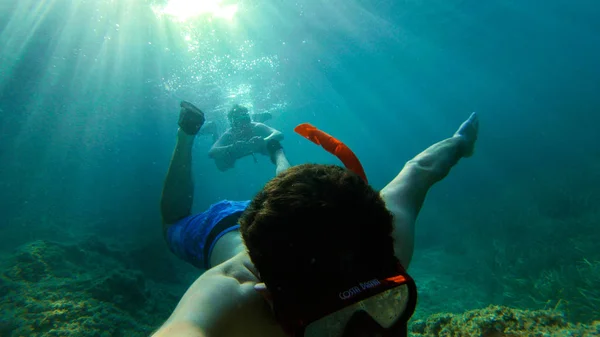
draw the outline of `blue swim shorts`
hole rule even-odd
[[[223,200],[211,205],[205,212],[189,216],[180,220],[168,228],[167,233],[167,243],[171,251],[181,259],[201,269],[210,269],[210,255],[216,242],[226,233],[239,229],[238,219],[247,207],[250,201],[235,201]]]

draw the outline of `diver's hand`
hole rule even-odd
[[[265,139],[259,136],[255,136],[249,140],[250,147],[252,150],[252,152],[263,152],[266,147],[266,143]]]

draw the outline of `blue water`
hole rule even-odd
[[[269,111],[275,118],[267,123],[285,133],[284,147],[291,163],[338,163],[336,159],[292,132],[295,125],[308,121],[346,142],[360,158],[374,188],[380,189],[397,174],[407,160],[435,142],[451,135],[473,110],[479,112],[481,128],[475,156],[460,163],[448,178],[431,190],[419,221],[413,274],[421,286],[421,311],[460,311],[495,303],[535,309],[570,303],[574,320],[590,320],[600,312],[600,294],[591,286],[600,283],[600,250],[597,246],[600,173],[600,114],[600,3],[591,0],[511,1],[438,0],[428,1],[359,1],[353,0],[241,1],[231,20],[206,14],[181,22],[172,16],[156,14],[167,1],[4,0],[0,5],[0,229],[10,233],[3,244],[8,251],[35,238],[55,238],[58,227],[72,239],[88,234],[128,244],[161,243],[159,197],[176,136],[179,99],[191,101],[222,126],[226,109],[234,103],[247,104],[254,112]],[[275,172],[267,157],[241,159],[233,171],[219,172],[206,154],[212,143],[208,137],[197,139],[194,152],[195,210],[199,211],[219,199],[250,199]]]

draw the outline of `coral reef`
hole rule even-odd
[[[47,241],[35,241],[21,247],[3,263],[3,272],[0,278],[0,291],[3,295],[0,300],[0,337],[32,336],[95,336],[148,336],[170,313],[181,295],[180,291],[168,292],[164,287],[147,280],[142,272],[128,267],[134,263],[126,252],[112,249],[97,240],[88,240],[78,244],[66,244]]]
[[[413,321],[410,325],[410,332],[412,336],[427,337],[452,337],[456,336],[491,337],[546,337],[579,336],[583,337],[600,336],[600,320],[588,325],[568,323],[561,312],[545,310],[533,311],[514,309],[498,306],[490,306],[484,309],[473,310],[460,314],[453,314],[449,313],[435,314],[426,319]]]
[[[175,282],[178,277],[158,275],[166,272],[175,273],[168,269],[166,261],[158,262],[162,253],[157,253],[149,246],[130,251],[117,249],[95,239],[88,239],[76,245],[42,240],[23,245],[1,262],[0,291],[0,337],[73,336],[85,337],[132,336],[147,336],[168,317],[185,289],[187,280]],[[561,336],[600,336],[600,320],[587,325],[569,323],[561,311],[527,311],[498,306],[492,306],[459,314],[432,314],[431,308],[422,308],[430,303],[420,303],[418,313],[409,325],[412,336],[476,336],[480,337]],[[447,291],[430,282],[421,290],[433,292]],[[448,310],[457,311],[463,304],[444,306]],[[444,302],[434,296],[427,301]],[[446,301],[457,301],[463,292],[455,297]],[[155,261],[158,270],[153,270],[151,261]]]

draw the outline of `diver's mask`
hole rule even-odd
[[[389,277],[381,279],[376,278],[357,283],[333,293],[328,297],[324,297],[318,307],[310,314],[296,315],[301,317],[283,317],[277,314],[277,305],[274,309],[279,322],[290,336],[297,337],[393,337],[408,336],[407,329],[407,324],[415,309],[417,296],[416,284],[398,262],[397,272]]]

